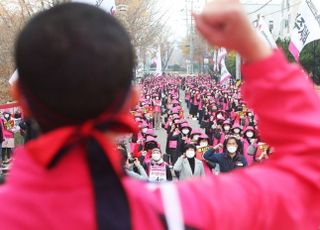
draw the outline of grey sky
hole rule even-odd
[[[186,30],[187,26],[186,23],[185,0],[159,0],[159,4],[161,5],[161,9],[167,12],[168,14],[168,18],[167,25],[169,25],[172,29],[172,31],[176,39],[180,39],[186,35]],[[262,4],[256,6],[257,9],[261,6],[269,1],[270,0],[242,0],[240,1],[244,4]],[[268,4],[281,4],[282,0],[273,0]],[[194,3],[199,2],[205,2],[205,0],[193,0]],[[249,7],[254,9],[254,6]],[[281,9],[279,6],[279,10]],[[209,3],[210,0],[208,0]]]

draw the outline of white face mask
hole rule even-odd
[[[200,147],[206,147],[208,144],[208,142],[206,141],[201,141],[200,143]]]
[[[237,151],[237,147],[235,146],[228,146],[227,149],[229,153],[235,153]]]
[[[198,135],[194,135],[193,138],[193,140],[198,140],[200,136]]]
[[[237,134],[241,133],[240,132],[240,129],[234,129],[234,133]]]
[[[246,135],[248,138],[252,138],[254,135],[254,133],[250,131],[248,131],[247,133],[246,131]]]
[[[216,127],[216,125],[214,123],[211,127],[213,128],[211,129],[215,129]]]
[[[230,129],[230,126],[224,126],[224,130],[227,131],[231,130]]]
[[[217,117],[218,119],[222,119],[223,115],[222,117],[222,114],[218,114]]]
[[[182,133],[186,135],[190,132],[189,129],[182,129]]]
[[[161,154],[159,153],[152,153],[152,159],[157,162],[158,161],[161,159]]]
[[[142,131],[144,133],[146,133],[148,129],[147,128],[143,128]]]
[[[195,155],[195,151],[193,150],[187,150],[186,153],[187,158],[193,158]]]

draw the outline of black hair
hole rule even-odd
[[[19,111],[15,111],[14,116],[15,119],[18,119],[22,117],[21,112]]]
[[[237,144],[238,148],[237,149],[237,154],[242,154],[243,156],[243,145],[241,141],[235,137],[234,136],[230,136],[224,140],[223,147],[223,151],[224,153],[228,153],[227,146],[228,141],[231,140],[235,140]]]
[[[206,140],[209,144],[209,138],[201,138],[201,136],[200,136],[197,141],[197,145],[200,145],[200,143],[202,140]]]
[[[246,130],[243,135],[243,136],[250,144],[250,139],[254,139],[257,138],[256,131],[254,130]],[[246,133],[249,131],[253,132],[253,137],[252,138],[248,138],[246,135]]]
[[[146,146],[144,146],[146,151],[151,150],[158,147],[158,146],[157,142],[153,141],[149,141],[151,142],[146,142],[145,145]]]
[[[18,37],[16,44],[15,58],[19,74],[18,87],[32,115],[40,126],[42,131],[47,132],[62,126],[80,124],[105,112],[116,114],[123,107],[131,82],[134,63],[134,56],[129,37],[124,28],[110,15],[96,7],[85,4],[73,3],[68,3],[56,6],[37,15],[26,25]],[[83,158],[87,161],[89,174],[91,176],[95,216],[97,229],[131,229],[131,223],[130,208],[124,188],[105,150],[96,138],[83,134],[79,136],[76,128],[69,138],[65,136],[66,142],[62,144],[53,158],[46,167],[48,171],[56,166],[62,158],[73,148],[80,145],[84,150]],[[102,121],[99,127],[92,127],[101,132],[106,130],[110,127],[111,121]]]
[[[186,150],[192,148],[190,149],[194,149],[195,152],[196,150],[196,146],[193,144],[187,144],[184,149],[185,152]]]
[[[184,136],[190,137],[191,136],[192,128],[190,127],[182,127],[182,123],[180,126],[180,130],[183,137]],[[185,135],[185,134],[182,133],[183,128],[184,129],[188,129],[189,131],[189,133]]]
[[[67,3],[56,6],[37,15],[29,21],[17,38],[15,49],[15,59],[19,75],[18,85],[24,97],[29,108],[43,131],[49,131],[63,125],[80,124],[89,119],[96,117],[108,109],[115,113],[114,109],[125,102],[114,102],[120,98],[126,98],[126,94],[130,87],[134,65],[134,54],[129,35],[116,19],[99,8],[85,4],[77,3]]]

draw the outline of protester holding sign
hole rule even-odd
[[[152,151],[151,160],[145,164],[145,168],[148,174],[150,183],[151,182],[160,182],[171,181],[172,179],[172,174],[169,166],[168,163],[163,160],[163,154],[162,154],[160,149],[155,147]]]

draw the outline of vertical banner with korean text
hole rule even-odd
[[[297,61],[299,61],[299,57],[300,53],[304,46],[313,41],[320,39],[320,0],[302,0],[302,2],[296,16],[291,33],[291,38],[289,46],[289,50]]]

